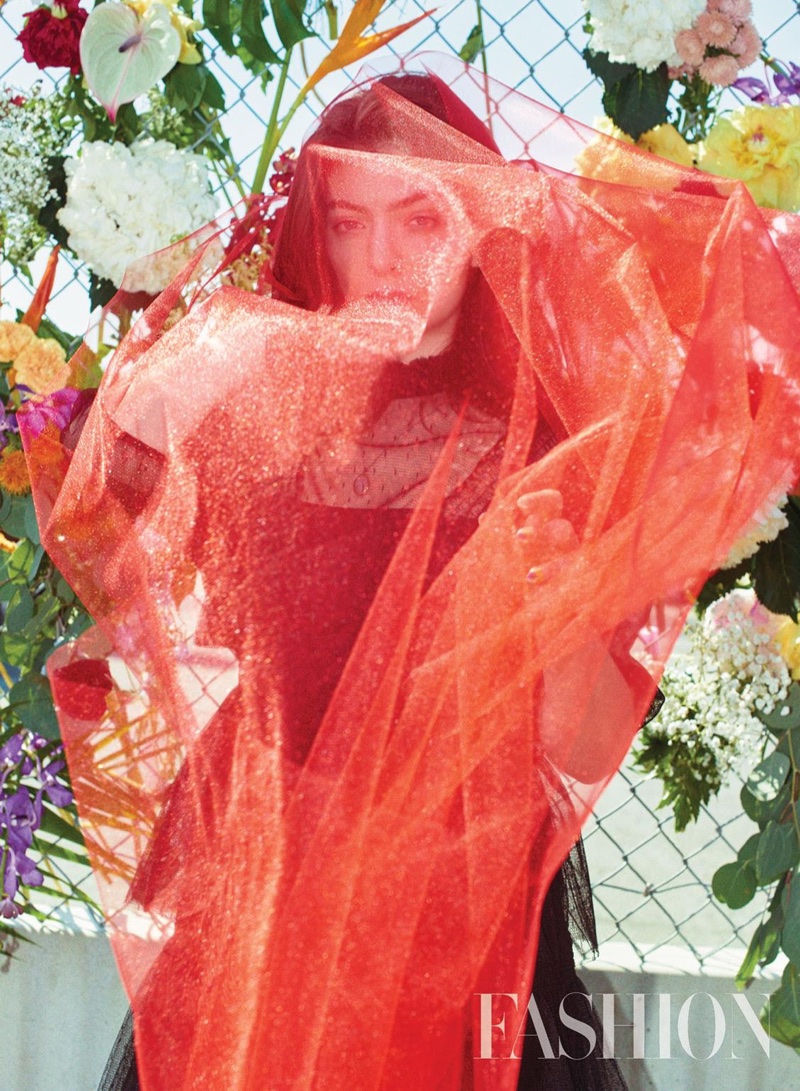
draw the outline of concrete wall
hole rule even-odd
[[[610,1022],[632,1023],[636,1004],[640,1009],[644,1059],[630,1059],[634,1051],[633,1030],[617,1026],[614,1051],[633,1091],[773,1091],[800,1087],[800,1058],[778,1043],[768,1042],[769,1057],[735,1001],[732,974],[739,954],[722,959],[703,976],[688,971],[693,967],[685,951],[659,949],[659,961],[643,973],[624,968],[624,951],[603,951],[604,960],[582,970],[580,975],[601,1011],[604,997],[614,994],[613,1007],[606,1001]],[[23,944],[8,971],[0,974],[0,1091],[94,1091],[127,1006],[104,936],[60,933],[35,935],[36,946]],[[669,1006],[668,1028],[660,1029],[659,1014]],[[713,1057],[715,1030],[723,1036]],[[748,1001],[755,1011],[761,1004],[757,995]],[[775,983],[769,979],[762,987],[768,992]],[[683,1033],[678,1025],[683,1011]],[[670,1057],[663,1056],[668,1041]]]

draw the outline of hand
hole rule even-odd
[[[577,545],[578,539],[572,524],[562,517],[563,509],[563,496],[558,490],[544,489],[539,491],[523,494],[517,501],[517,506],[522,515],[522,523],[515,531],[515,536],[523,548],[531,566],[526,577],[529,582],[537,582],[540,577],[541,568],[549,562]]]

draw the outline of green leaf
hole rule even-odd
[[[770,713],[765,713],[755,710],[755,715],[775,736],[782,736],[786,731],[800,726],[800,684],[793,681],[789,688],[786,698],[778,703]]]
[[[752,978],[758,966],[765,966],[774,961],[780,950],[782,914],[773,914],[765,921],[759,924],[754,932],[744,959],[736,975],[736,983],[739,988],[745,988]]]
[[[230,0],[203,0],[202,13],[204,26],[228,56],[234,56],[236,51],[232,32],[238,25],[238,20],[235,24],[232,14]]]
[[[208,107],[214,110],[221,111],[225,111],[225,98],[222,86],[210,70],[206,69],[207,77],[203,97],[203,101]]]
[[[757,880],[755,870],[750,863],[740,864],[738,861],[724,865],[716,871],[712,879],[712,891],[717,900],[727,905],[733,909],[741,908],[752,900],[757,887]]]
[[[784,809],[790,800],[790,788],[787,781],[774,800],[765,802],[757,799],[744,785],[741,791],[740,798],[745,813],[762,828],[766,825],[770,819],[779,819]]]
[[[66,156],[49,157],[47,161],[47,172],[50,190],[52,194],[38,212],[37,221],[49,234],[54,241],[65,247],[68,247],[68,233],[58,219],[56,214],[65,206],[67,195],[67,183],[64,165]]]
[[[48,679],[43,675],[29,671],[10,690],[8,696],[9,706],[14,712],[24,727],[50,739],[58,739],[60,734]]]
[[[111,120],[115,121],[120,105],[131,102],[139,95],[149,90],[171,70],[178,60],[181,49],[180,35],[172,24],[169,10],[161,4],[153,4],[141,16],[132,8],[122,3],[101,3],[91,11],[81,34],[81,58],[84,76],[91,91],[106,109]]]
[[[762,544],[753,560],[754,586],[758,598],[767,609],[775,613],[795,615],[800,601],[800,512],[795,501],[791,500],[784,509],[788,524],[773,541]]]
[[[622,63],[610,61],[607,53],[596,52],[587,47],[583,52],[583,58],[591,73],[602,81],[606,90],[613,86],[622,79],[634,74],[639,71],[633,63]]]
[[[167,99],[170,105],[180,112],[190,112],[196,108],[203,99],[208,75],[208,70],[204,64],[190,65],[178,63],[164,79],[164,86]]]
[[[668,117],[667,101],[671,82],[668,75],[666,63],[653,72],[646,73],[638,69],[607,88],[602,101],[605,112],[617,125],[634,140],[654,127],[667,121]]]
[[[40,838],[34,842],[35,849],[42,854],[43,857],[61,859],[79,865],[90,867],[89,859],[85,852],[80,852],[67,848],[61,841],[53,842],[47,842]]]
[[[759,885],[769,885],[794,867],[800,860],[800,848],[794,823],[769,821],[760,835],[755,868]]]
[[[15,539],[26,537],[26,527],[29,510],[34,507],[31,495],[21,496],[10,496],[4,492],[0,496],[0,528],[8,536]]]
[[[35,603],[32,596],[26,585],[17,588],[8,603],[5,616],[5,627],[8,632],[15,633],[23,629],[34,616]]]
[[[467,63],[471,64],[481,52],[484,48],[484,43],[480,25],[475,25],[470,32],[465,43],[459,51],[458,56]]]
[[[117,289],[113,282],[106,278],[98,277],[94,272],[90,272],[89,283],[89,303],[92,310],[98,307],[104,307],[113,297],[116,293]]]
[[[773,752],[758,764],[750,774],[746,782],[748,790],[758,801],[765,802],[775,799],[783,785],[791,767],[790,759],[780,752]]]
[[[800,871],[796,870],[787,882],[783,900],[784,923],[782,933],[781,947],[787,956],[796,967],[800,967]]]
[[[781,986],[770,996],[766,1011],[762,1016],[762,1022],[771,1037],[795,1049],[800,1049],[800,975],[797,967],[790,962],[784,969]]]
[[[265,36],[262,24],[266,14],[264,8],[263,0],[243,0],[242,5],[240,38],[242,44],[252,57],[267,64],[280,64],[280,58],[270,46]]]
[[[271,0],[271,7],[274,24],[282,43],[286,49],[290,48],[300,41],[315,35],[314,31],[309,28],[304,18],[306,4],[305,0]]]
[[[84,846],[84,841],[79,828],[69,822],[59,813],[53,810],[49,805],[45,805],[42,814],[41,829],[53,837],[64,839],[82,847]]]
[[[30,541],[23,539],[16,546],[13,552],[9,557],[6,568],[8,578],[15,582],[27,583],[30,570],[35,554],[35,547]]]

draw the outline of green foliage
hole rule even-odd
[[[469,34],[465,43],[462,47],[458,54],[461,59],[467,63],[472,63],[485,48],[482,31],[480,25],[476,25],[472,29]]]
[[[774,541],[762,544],[751,562],[754,587],[759,600],[766,608],[775,613],[795,615],[800,604],[800,498],[791,496],[785,510],[789,525],[782,530]]]
[[[280,65],[285,58],[268,38],[264,25],[269,15],[280,45],[286,50],[316,34],[308,20],[308,0],[271,0],[268,10],[265,0],[202,0],[202,17],[206,30],[227,56],[238,58],[249,72],[270,79],[269,67]],[[332,17],[327,5],[323,5],[328,12],[329,24]],[[335,8],[333,15],[335,30]]]
[[[663,792],[659,807],[673,807],[676,831],[680,832],[698,817],[702,805],[707,803],[719,790],[721,783],[711,752],[699,742],[690,754],[676,738],[667,736],[660,732],[657,717],[652,724],[643,726],[633,753],[633,761],[645,773],[661,779]],[[697,772],[702,766],[706,771],[703,776]]]
[[[604,86],[603,109],[616,125],[635,140],[644,133],[668,120],[669,114],[667,103],[671,82],[665,62],[652,72],[645,72],[632,63],[611,62],[607,54],[593,51],[587,47],[582,55],[591,72],[600,79]]]

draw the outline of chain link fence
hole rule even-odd
[[[735,857],[736,849],[755,828],[741,811],[736,788],[727,789],[686,833],[676,834],[670,812],[657,810],[660,787],[626,766],[610,786],[587,827],[585,837],[594,888],[603,961],[624,969],[682,968],[706,973],[722,965],[735,970],[765,898],[736,913],[725,909],[711,897],[710,880],[717,867]],[[458,54],[478,22],[482,25],[486,64],[489,74],[534,98],[590,124],[601,113],[599,84],[590,76],[581,55],[586,43],[581,0],[457,0],[417,25],[394,44],[397,51],[435,50]],[[208,61],[224,90],[227,106],[224,123],[244,183],[253,174],[270,102],[270,88],[218,50]],[[24,63],[16,40],[29,0],[10,0],[0,12],[0,86],[26,88],[39,78],[45,92],[56,84],[51,75]],[[800,60],[800,0],[755,0],[753,18],[771,53],[785,60]],[[88,323],[87,272],[68,255],[63,255],[49,312],[53,320],[76,333]],[[55,926],[83,928],[99,925],[89,909],[83,916],[54,897],[40,905]],[[4,304],[24,309],[33,293],[33,285],[5,264],[2,269],[2,297]],[[296,119],[283,146],[297,145],[324,101],[311,97]],[[421,0],[395,0],[383,17],[381,26],[413,18],[429,6]],[[318,58],[312,39],[298,53],[289,78],[298,89]],[[237,200],[236,179],[217,177],[220,207]],[[332,74],[321,87],[328,102],[355,72]],[[91,893],[92,879],[73,870],[69,875]],[[34,284],[43,256],[32,265]]]

